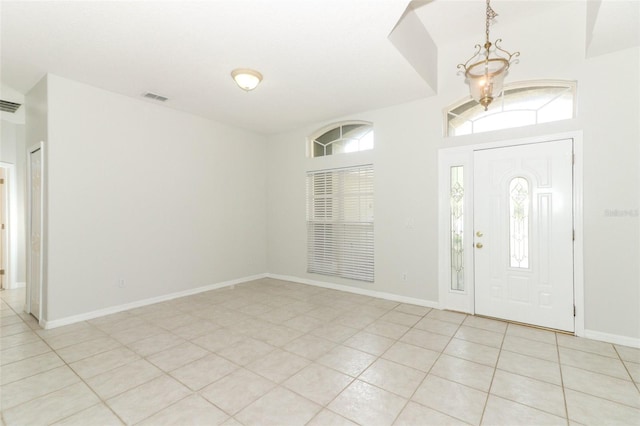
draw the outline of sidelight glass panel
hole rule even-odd
[[[509,187],[510,230],[510,266],[513,268],[521,268],[525,269],[529,268],[529,228],[530,206],[530,199],[529,182],[524,177],[517,177],[511,180]]]
[[[464,220],[464,191],[463,166],[455,166],[450,168],[450,222],[451,238],[450,242],[451,250],[451,290],[464,291],[464,241],[463,236],[464,228],[463,224]]]

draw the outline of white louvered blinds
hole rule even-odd
[[[374,281],[374,218],[373,214],[374,198],[373,186],[374,176],[373,164],[349,168],[308,172],[307,177],[307,194],[308,272],[372,282]]]

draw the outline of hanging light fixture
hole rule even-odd
[[[475,47],[477,50],[473,56],[463,64],[457,66],[458,69],[463,69],[469,85],[471,97],[482,105],[486,110],[495,97],[499,96],[502,91],[504,78],[509,67],[520,54],[520,52],[511,53],[501,48],[499,44],[503,39],[497,39],[493,45],[490,41],[489,32],[490,23],[497,15],[490,5],[490,0],[486,0],[486,40],[484,45],[477,44]]]
[[[238,86],[242,89],[246,91],[250,91],[256,88],[263,78],[262,74],[257,71],[250,69],[236,69],[231,72],[232,77]]]

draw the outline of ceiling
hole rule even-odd
[[[274,0],[146,1],[50,1],[40,2],[3,0],[1,4],[1,79],[3,84],[24,94],[48,72],[152,103],[140,96],[147,91],[169,97],[165,106],[265,134],[275,133],[346,115],[407,102],[433,95],[438,85],[425,76],[404,50],[390,42],[389,35],[400,27],[402,17],[413,11],[424,27],[420,37],[410,38],[418,48],[430,38],[437,48],[483,33],[485,0]],[[525,9],[520,1],[495,0],[491,5],[512,20],[526,21],[528,15],[552,10],[564,1],[527,1]],[[254,68],[264,74],[264,81],[254,91],[246,93],[237,87],[229,75],[232,70],[241,67]],[[607,37],[593,35],[599,50],[607,51]],[[611,29],[593,20],[592,30],[600,34]],[[594,0],[601,15],[608,1]],[[437,62],[437,53],[432,57],[421,62]],[[638,29],[637,20],[631,20],[629,25]],[[616,22],[611,16],[607,13],[607,22]]]

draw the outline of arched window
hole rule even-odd
[[[575,110],[576,83],[571,81],[547,81],[538,81],[520,82],[506,85],[501,96],[493,101],[487,111],[478,103],[472,99],[468,98],[449,107],[445,110],[446,136],[458,136],[509,128],[525,126],[574,118]]]
[[[324,129],[318,132],[310,138],[310,157],[319,157],[343,153],[355,152],[373,149],[374,141],[374,134],[372,124],[367,122],[349,122],[330,126],[330,129]]]

